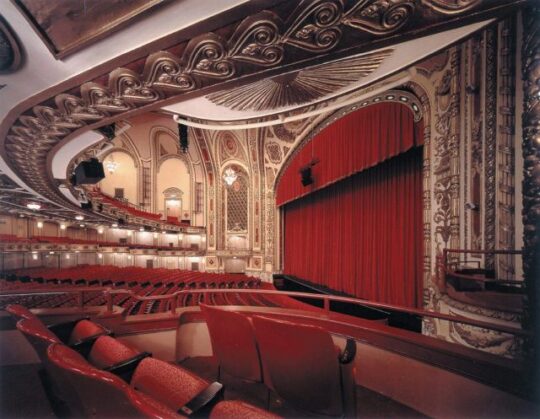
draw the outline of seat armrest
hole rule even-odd
[[[82,339],[68,346],[80,353],[83,357],[87,358],[91,350],[93,345],[97,339],[101,336],[109,336],[113,334],[109,331],[104,331],[104,332]]]
[[[354,359],[356,354],[356,343],[354,339],[348,338],[346,342],[346,345],[344,349],[339,356],[339,360],[340,364],[347,364],[351,363]]]
[[[84,320],[88,320],[91,318],[87,316],[88,317],[83,317],[70,321],[52,324],[46,327],[57,336],[59,340],[66,344],[68,342],[72,332],[75,327],[79,321]]]
[[[178,409],[178,414],[189,416],[206,417],[213,406],[222,399],[223,393],[223,385],[218,382],[214,382],[200,392],[185,405]]]
[[[148,352],[141,352],[133,357],[103,369],[104,370],[112,373],[118,376],[128,383],[130,382],[132,377],[135,370],[139,364],[144,358],[152,356],[152,354]]]

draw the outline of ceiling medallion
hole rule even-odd
[[[261,111],[304,104],[314,101],[357,82],[377,69],[383,61],[393,53],[394,49],[386,49],[358,57],[338,61],[317,66],[249,84],[236,89],[214,93],[205,97],[215,104],[239,111]]]
[[[0,73],[8,73],[16,71],[20,66],[22,59],[21,49],[15,37],[13,32],[5,20],[0,15]]]

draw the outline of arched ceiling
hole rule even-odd
[[[231,103],[226,91],[239,92],[250,83],[261,83],[281,92],[275,102],[265,99],[263,109],[252,104],[248,112],[272,112],[281,108],[308,104],[321,99],[314,86],[320,86],[325,64],[335,74],[324,81],[328,95],[359,87],[355,83],[372,76],[390,60],[407,50],[397,47],[415,39],[501,16],[527,1],[479,0],[370,0],[256,1],[225,0],[206,2],[195,0],[146,2],[153,7],[130,16],[125,10],[106,18],[107,33],[91,30],[92,10],[83,9],[82,25],[91,34],[83,39],[61,39],[55,38],[54,25],[69,25],[58,10],[47,8],[48,3],[37,0],[15,0],[2,3],[1,14],[13,32],[11,50],[22,50],[20,67],[5,65],[9,73],[0,75],[0,170],[21,196],[16,205],[22,206],[29,195],[48,203],[46,210],[53,216],[71,217],[80,210],[59,187],[52,162],[80,151],[98,139],[90,131],[116,120],[190,100],[205,100],[211,103]],[[59,1],[66,16],[77,17],[81,9],[71,10],[79,2]],[[337,63],[345,59],[355,60],[350,76],[344,77]],[[302,98],[287,98],[289,88]],[[39,12],[48,12],[50,19],[40,20]],[[112,9],[121,2],[111,1]],[[9,55],[9,48],[0,51]]]

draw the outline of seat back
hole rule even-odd
[[[251,321],[248,317],[238,313],[200,304],[201,310],[205,316],[208,327],[214,353],[219,363],[221,370],[233,376],[250,381],[261,382],[263,378],[259,353],[252,326]]]
[[[91,321],[83,319],[77,322],[71,333],[69,340],[70,345],[81,341],[98,335],[107,333],[107,330],[101,326]]]
[[[174,411],[176,411],[192,399],[200,392],[208,386],[208,382],[185,369],[154,358],[145,358],[140,362],[135,371],[131,380],[131,387],[151,397]]]
[[[9,304],[5,309],[12,317],[13,318],[17,321],[21,319],[33,319],[37,318],[37,316],[33,314],[30,310],[23,306],[18,304]]]
[[[265,378],[265,383],[281,397],[297,408],[321,414],[336,416],[343,415],[344,410],[341,386],[340,367],[338,359],[338,352],[331,337],[327,331],[320,327],[267,318],[262,316],[253,316],[252,321],[261,356]]]
[[[100,336],[92,346],[88,356],[88,361],[94,366],[100,369],[107,368],[125,361],[136,356],[139,352],[133,349],[114,338],[107,336]]]
[[[48,349],[47,354],[48,360],[46,364],[48,372],[55,385],[60,391],[59,395],[66,404],[70,411],[70,416],[77,417],[135,417],[140,416],[140,412],[133,405],[128,395],[128,385],[118,377],[108,372],[99,370],[92,366],[77,352],[62,344],[53,344]]]
[[[259,419],[278,419],[279,417],[265,410],[258,408],[247,403],[235,400],[231,400],[227,401],[222,401],[215,406],[210,413],[209,419],[228,419],[232,418]]]
[[[56,343],[60,343],[60,341],[56,335],[49,330],[41,320],[36,318],[32,319],[22,319],[18,321],[16,327],[26,338],[35,350],[43,364],[47,360],[46,352],[49,345]]]

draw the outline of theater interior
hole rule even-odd
[[[0,13],[0,417],[11,418],[149,417],[270,418],[339,417],[388,418],[531,418],[540,416],[539,400],[540,160],[540,2],[532,0],[1,0]]]

